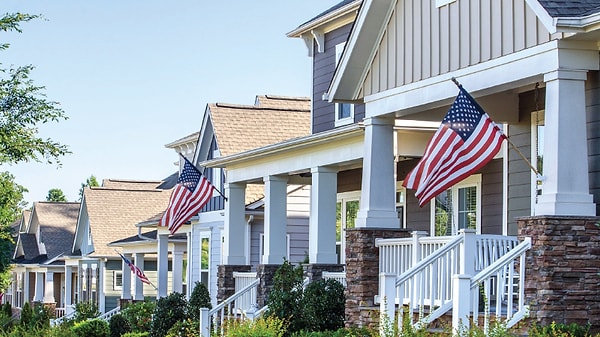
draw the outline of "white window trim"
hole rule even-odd
[[[198,263],[198,281],[202,281],[202,273],[207,271],[208,275],[207,279],[209,284],[207,285],[210,289],[211,265],[211,244],[212,246],[211,239],[211,231],[200,231],[199,236],[199,253],[198,255],[200,259]],[[208,239],[208,262],[207,269],[202,269],[202,243],[203,239]],[[188,277],[189,279],[189,274]]]
[[[114,270],[113,273],[113,290],[122,290],[123,274],[124,273],[120,270]],[[121,277],[121,286],[117,285],[117,278],[119,274]]]
[[[476,208],[477,215],[476,220],[476,234],[481,234],[481,174],[476,174],[469,177],[458,183],[450,188],[452,191],[452,200],[458,200],[458,190],[461,188],[475,186],[477,191]],[[430,236],[435,236],[435,197],[430,203]],[[453,202],[453,211],[452,213],[453,219],[452,223],[454,224],[458,223],[458,204]]]
[[[340,261],[343,265],[345,262],[346,256],[345,254],[346,244],[344,232],[346,228],[345,219],[344,217],[345,213],[345,203],[349,201],[359,201],[359,210],[360,208],[360,201],[361,191],[353,191],[351,192],[343,192],[337,194],[337,199],[336,203],[341,203],[342,205],[341,213],[342,219],[341,218],[342,224],[341,242],[340,255]],[[337,246],[337,241],[336,244]]]
[[[396,208],[399,206],[403,206],[403,210],[401,222],[402,226],[401,228],[406,228],[406,189],[403,185],[402,187],[403,181],[400,181],[396,183],[396,192],[402,192],[404,196],[404,200],[402,202],[398,202],[398,200],[396,200]]]
[[[345,118],[339,119],[339,108],[341,103],[335,103],[335,127],[337,127],[352,124],[354,121],[354,104],[350,104],[350,116]],[[346,42],[335,45],[335,63],[337,67],[343,53]]]
[[[215,188],[213,191],[212,197],[219,197],[220,195],[219,190],[221,189],[222,181],[222,168],[221,168],[216,167],[212,168],[212,183]],[[220,151],[218,150],[214,150],[213,153],[213,159],[221,157],[220,156]]]
[[[530,144],[531,152],[530,156],[532,165],[537,168],[537,156],[540,152],[543,154],[543,148],[538,150],[539,153],[536,153],[536,149],[538,138],[538,133],[537,126],[538,117],[540,121],[544,121],[545,116],[544,109],[539,111],[535,111],[531,113],[531,137]],[[531,210],[529,214],[534,215],[537,202],[536,198],[537,194],[537,186],[538,178],[534,172],[530,169],[531,175],[531,201],[530,205]]]

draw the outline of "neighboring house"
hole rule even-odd
[[[599,260],[597,250],[584,242],[598,242],[596,198],[600,197],[596,129],[599,113],[596,98],[600,81],[598,43],[600,1],[580,1],[575,5],[567,1],[508,0],[458,0],[434,1],[368,0],[344,1],[288,33],[305,41],[313,61],[312,135],[238,153],[198,159],[202,167],[227,170],[224,256],[222,270],[239,271],[247,262],[244,231],[244,185],[265,182],[265,249],[262,264],[277,264],[286,234],[282,202],[288,183],[311,176],[309,251],[310,266],[337,264],[336,212],[338,227],[346,228],[347,252],[354,253],[345,259],[348,285],[346,315],[352,324],[367,324],[369,320],[362,310],[372,310],[377,292],[379,258],[374,242],[376,238],[406,236],[408,230],[424,230],[431,236],[456,234],[460,229],[473,229],[478,234],[533,236],[533,253],[528,255],[525,277],[541,283],[536,287],[528,287],[525,293],[532,319],[589,322],[598,330],[600,322],[597,318],[561,315],[565,308],[543,295],[550,292],[560,298],[584,298],[586,284],[598,284],[597,268],[581,269],[591,259]],[[517,146],[544,175],[540,180],[508,144],[485,167],[420,208],[412,190],[406,191],[400,183],[415,165],[458,92],[451,78],[458,79]],[[547,268],[558,267],[552,256],[553,247],[570,256],[552,280],[575,283],[547,290]],[[579,313],[598,312],[600,303],[594,298],[573,307]],[[575,253],[556,247],[566,240]]]
[[[78,217],[80,203],[70,202],[35,202],[31,210],[24,211],[18,230],[18,237],[14,254],[12,271],[13,281],[9,291],[10,303],[14,308],[21,309],[24,303],[42,303],[56,310],[56,315],[63,315],[65,308],[65,298],[72,298],[75,294],[74,290],[65,290],[65,285],[72,282],[74,276],[65,274],[65,257],[70,255]]]
[[[131,284],[135,285],[134,289],[136,298],[140,300],[145,296],[156,296],[156,291],[151,285],[143,284],[132,275],[130,270],[123,262],[114,247],[108,246],[111,242],[138,235],[146,236],[148,231],[135,225],[150,218],[163,211],[167,206],[170,190],[158,188],[164,181],[146,181],[104,180],[101,187],[85,187],[75,236],[72,242],[72,258],[65,262],[80,275],[77,283],[72,285],[78,290],[78,301],[92,301],[97,303],[101,312],[106,312],[120,305],[119,299],[131,299]],[[148,278],[155,284],[157,279],[155,250],[147,257],[144,251],[138,251],[133,260],[130,251],[126,255],[133,263],[143,270]]]
[[[266,95],[260,95],[256,97],[254,105],[242,105],[219,103],[207,104],[204,114],[200,131],[171,143],[166,146],[196,162],[228,155],[310,134],[310,99],[302,97],[293,97]],[[193,218],[190,226],[184,226],[178,231],[188,233],[188,268],[186,272],[188,276],[188,284],[192,285],[198,281],[206,284],[215,304],[219,293],[217,282],[217,267],[222,264],[223,237],[230,235],[223,230],[225,198],[216,192],[197,218]],[[282,263],[284,258],[296,262],[304,260],[307,253],[308,200],[310,189],[303,185],[304,180],[300,179],[283,191],[288,207],[282,209],[289,230],[284,235],[286,244],[284,249],[277,258],[277,263]],[[244,234],[238,232],[234,235],[248,239],[237,243],[248,253],[242,264],[250,266],[259,264],[260,251],[265,250],[264,235],[264,191],[262,186],[250,183],[244,190],[245,196],[242,202],[244,209],[240,215],[244,220]],[[223,191],[226,181],[226,173],[219,168],[206,170],[199,168],[218,190]],[[166,228],[158,227],[159,242],[169,236]],[[159,281],[159,297],[162,291],[166,295],[167,288],[162,289]],[[249,267],[244,271],[254,271],[256,268]],[[194,289],[188,288],[188,295]]]

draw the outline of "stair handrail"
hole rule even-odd
[[[111,317],[119,313],[120,311],[120,306],[117,306],[117,307],[95,318],[100,319],[105,321],[109,321]]]

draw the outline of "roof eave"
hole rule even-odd
[[[283,151],[317,145],[321,143],[327,143],[334,139],[340,139],[353,137],[358,133],[363,132],[362,124],[353,124],[348,126],[334,129],[303,137],[296,138],[282,142],[251,150],[231,155],[213,159],[199,163],[203,167],[218,167],[225,168],[230,165],[249,160],[259,158]]]
[[[600,13],[596,13],[583,17],[560,17],[554,19],[555,23],[556,31],[560,32],[571,33],[582,33],[594,31],[600,29]]]
[[[350,11],[358,9],[360,6],[360,1],[354,1],[333,11],[326,14],[304,24],[291,31],[286,34],[287,37],[291,37],[300,38],[304,34],[309,33],[316,28],[321,26],[331,21],[333,21],[345,15]]]
[[[326,96],[329,101],[358,101],[361,88],[371,63],[376,54],[377,48],[381,40],[387,24],[392,13],[397,0],[365,0],[362,4],[352,31],[346,44],[345,49],[327,92]]]

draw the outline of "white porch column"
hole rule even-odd
[[[183,251],[179,246],[175,246],[172,253],[172,287],[173,292],[177,292],[182,293],[183,291]]]
[[[356,221],[356,227],[393,228],[399,228],[399,220],[397,215],[395,198],[396,188],[393,143],[393,132],[394,120],[390,118],[376,117],[371,117],[364,120],[365,130],[363,168],[360,207]]]
[[[224,249],[224,265],[243,265],[246,263],[245,252],[245,235],[246,231],[245,210],[245,191],[246,185],[241,183],[229,183],[225,185],[225,192],[228,200],[225,205],[224,238],[225,236]]]
[[[56,301],[54,295],[54,272],[50,270],[46,272],[45,277],[44,292],[43,303],[56,303]]]
[[[157,298],[167,297],[168,285],[168,234],[158,234],[158,264],[157,268],[158,280],[158,289]]]
[[[311,198],[310,203],[309,242],[309,263],[334,264],[337,262],[336,253],[336,213],[337,191],[337,169],[325,167],[316,167],[311,170],[312,176]]]
[[[73,270],[73,266],[69,265],[65,266],[65,297],[64,306],[66,310],[68,310],[67,308],[71,306],[73,303],[72,295],[73,291],[73,284],[72,280]]]
[[[35,291],[34,295],[33,302],[41,302],[43,301],[44,291],[44,273],[42,272],[36,272],[36,276]]]
[[[264,251],[262,259],[262,264],[282,264],[287,255],[287,241],[286,237],[287,231],[287,177],[275,176],[268,176],[264,178],[265,188]]]
[[[121,299],[131,300],[131,281],[132,275],[131,271],[129,267],[125,262],[125,261],[121,259],[122,261],[122,280]],[[123,254],[125,258],[126,258],[130,261],[132,261],[132,254]],[[136,262],[135,260],[136,264],[137,266],[137,260]]]
[[[545,75],[546,89],[543,165],[543,174],[545,178],[542,186],[543,190],[535,209],[535,215],[563,215],[596,216],[594,198],[589,192],[587,138],[586,125],[585,90],[586,71],[559,70]]]
[[[31,289],[30,288],[30,276],[29,272],[26,268],[23,273],[23,298],[21,304],[21,308],[24,303],[29,302]]]
[[[132,298],[136,301],[143,301],[144,299],[143,284],[141,280],[135,275],[133,273],[127,265],[127,272],[130,278],[133,278],[135,280],[135,284],[134,288],[135,288],[134,298]],[[144,253],[135,253],[134,258],[135,256],[134,265],[143,270],[144,270],[144,265],[145,261],[144,260],[145,256]]]
[[[193,286],[195,283],[194,276],[191,274],[194,269],[194,264],[196,263],[194,257],[195,253],[194,251],[193,238],[194,226],[191,231],[186,232],[187,255],[186,276],[187,280],[186,281],[187,285],[186,290],[186,299],[189,301],[192,291]]]

